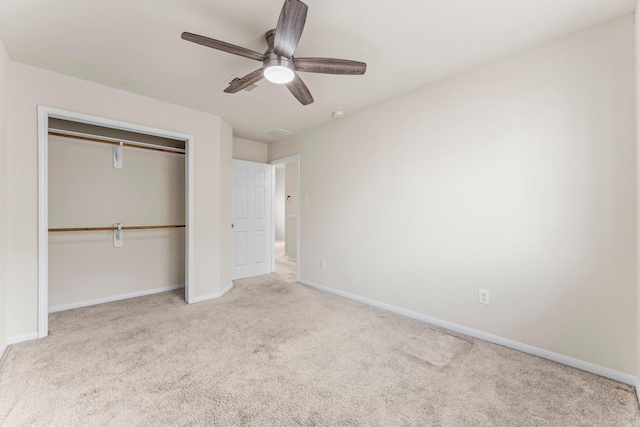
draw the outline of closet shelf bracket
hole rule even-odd
[[[120,223],[114,223],[113,226],[114,239],[113,244],[115,248],[119,248],[122,247],[123,242],[122,229],[122,224]]]
[[[123,165],[123,143],[124,142],[120,141],[119,145],[115,145],[113,148],[113,164],[114,168],[118,169],[122,169]]]

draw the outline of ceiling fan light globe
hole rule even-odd
[[[295,76],[295,68],[292,61],[287,58],[279,56],[272,52],[267,52],[267,56],[263,63],[263,76],[269,81],[278,84],[285,84],[294,80]]]
[[[273,83],[280,84],[285,84],[291,82],[295,76],[294,71],[287,67],[279,65],[274,65],[265,68],[263,73],[265,78],[269,81]]]

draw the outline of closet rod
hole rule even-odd
[[[100,137],[93,135],[76,132],[50,128],[48,134],[51,136],[55,136],[68,138],[88,141],[108,144],[111,145],[119,145],[122,143],[123,146],[133,148],[140,148],[157,151],[179,154],[185,154],[186,150],[179,148],[164,146],[133,141],[100,136]]]
[[[112,226],[110,227],[93,227],[71,228],[51,228],[47,231],[52,232],[63,232],[86,231],[112,231],[118,228]],[[121,227],[121,230],[134,230],[151,229],[174,228],[184,228],[186,225],[156,225],[154,226],[125,226]]]

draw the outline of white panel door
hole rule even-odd
[[[233,160],[233,267],[233,280],[271,273],[272,245],[272,188],[272,165],[239,160]]]

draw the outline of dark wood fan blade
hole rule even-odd
[[[264,61],[264,55],[254,51],[241,47],[221,41],[187,32],[183,32],[181,36],[184,40],[199,44],[215,49],[241,56],[259,61]]]
[[[226,93],[235,93],[257,82],[263,78],[263,69],[261,68],[245,76],[231,84],[223,91]]]
[[[290,92],[304,105],[313,104],[314,100],[307,87],[300,77],[296,73],[294,80],[286,85]]]
[[[274,43],[274,50],[276,54],[287,58],[291,58],[300,39],[304,28],[308,8],[306,4],[298,0],[285,0],[276,28]]]
[[[356,61],[330,58],[294,58],[294,62],[296,71],[307,72],[330,74],[355,75],[361,75],[365,73],[366,69],[366,63]]]

